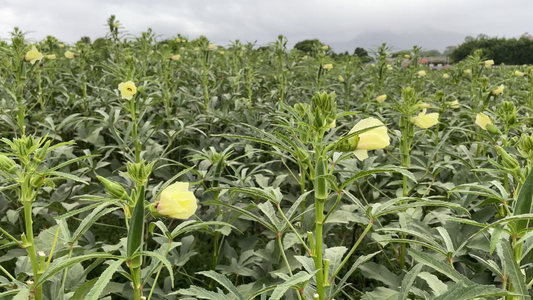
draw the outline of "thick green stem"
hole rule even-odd
[[[37,254],[33,237],[32,216],[32,207],[31,200],[27,199],[24,199],[26,192],[24,188],[22,190],[23,197],[24,213],[26,232],[22,239],[25,247],[29,255],[33,273],[34,275],[34,282],[37,282],[39,280],[41,273],[39,266],[39,260]],[[35,296],[35,300],[42,300],[42,288],[43,287],[39,286],[36,291]]]
[[[316,223],[315,238],[315,250],[314,257],[315,269],[320,271],[316,272],[316,282],[317,292],[319,296],[319,300],[325,300],[325,295],[326,289],[323,275],[324,275],[322,250],[323,252],[323,221],[324,213],[323,215],[324,205],[325,199],[316,199],[315,204]]]

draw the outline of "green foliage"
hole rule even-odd
[[[0,43],[0,179],[0,299],[27,299],[30,294],[37,299],[140,299],[141,295],[150,299],[311,299],[320,291],[319,299],[526,299],[533,286],[532,140],[533,70],[525,66],[491,67],[487,60],[509,63],[527,62],[529,39],[495,39],[484,36],[470,39],[456,50],[463,60],[445,70],[429,70],[419,59],[431,55],[418,47],[393,54],[386,44],[370,51],[376,62],[369,64],[368,50],[357,48],[354,55],[338,55],[317,40],[301,41],[290,51],[284,35],[262,47],[236,40],[229,45],[214,45],[205,37],[190,39],[181,35],[163,40],[150,29],[136,37],[128,34],[114,15],[106,23],[109,34],[92,42],[85,37],[71,46],[51,37],[29,45],[24,33],[15,28],[8,43]],[[164,217],[161,196],[176,200],[174,210],[180,210],[183,199],[195,199],[198,208],[189,221]],[[354,154],[372,130],[385,128],[391,143],[383,149],[367,142],[368,159],[358,160]],[[130,99],[124,99],[118,85],[131,80],[137,90]],[[385,124],[350,131],[359,121],[372,117]],[[178,181],[189,187],[169,194],[162,191]],[[45,57],[32,63],[28,53],[34,45]],[[478,112],[491,119],[484,129],[476,119]],[[435,123],[424,122],[429,114],[437,114]],[[64,57],[67,50],[74,53],[75,58]]]

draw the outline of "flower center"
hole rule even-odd
[[[132,92],[132,88],[127,87],[129,88],[125,89],[130,92]]]

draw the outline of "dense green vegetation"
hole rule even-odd
[[[531,230],[533,187],[533,119],[533,69],[527,66],[514,67],[494,66],[500,58],[476,50],[448,69],[432,71],[418,61],[423,57],[418,46],[408,52],[410,65],[402,67],[405,56],[390,57],[386,44],[374,51],[373,63],[367,63],[362,49],[355,55],[333,55],[330,48],[313,42],[307,50],[287,49],[287,39],[281,36],[265,48],[237,41],[225,46],[211,44],[205,36],[191,41],[181,35],[162,41],[150,30],[137,37],[123,36],[120,23],[111,16],[108,36],[91,42],[87,37],[70,46],[50,37],[31,46],[17,29],[9,42],[0,44],[0,178],[0,230],[0,298],[5,299],[208,299],[507,299],[526,299],[533,294],[533,234]]]

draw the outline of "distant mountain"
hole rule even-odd
[[[422,47],[425,50],[437,50],[442,53],[448,45],[458,45],[464,42],[465,34],[429,29],[423,29],[407,33],[395,33],[391,31],[382,31],[366,32],[347,42],[325,42],[331,46],[336,53],[347,51],[351,54],[356,47],[361,47],[367,50],[377,49],[382,43],[386,42],[388,46],[393,47],[393,51],[405,50],[410,49],[415,45]]]

